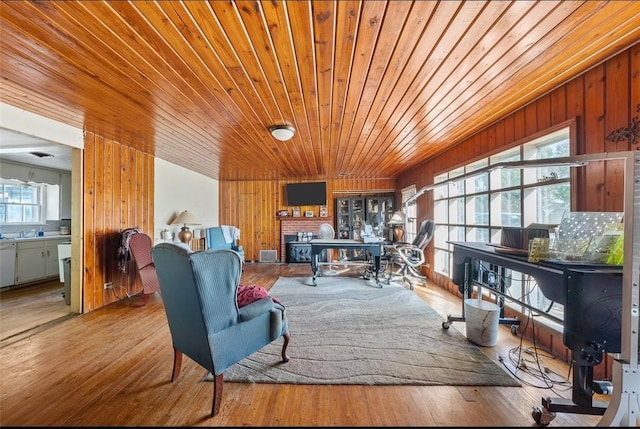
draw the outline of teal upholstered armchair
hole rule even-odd
[[[245,257],[243,247],[239,245],[240,231],[237,227],[225,225],[207,228],[205,229],[206,245],[206,250],[231,249],[239,253],[242,261],[245,261]]]
[[[192,252],[187,246],[177,243],[160,243],[153,247],[152,251],[174,350],[174,362],[171,382],[175,381],[179,376],[183,354],[199,364],[213,375],[213,392],[212,417],[218,413],[221,403],[224,371],[229,367],[283,336],[282,361],[288,362],[286,351],[289,341],[288,326],[283,306],[273,301],[271,297],[259,299],[242,307],[238,306],[237,297],[242,263],[237,253],[228,249],[220,250]]]

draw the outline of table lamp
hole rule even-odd
[[[399,211],[394,212],[392,216],[387,223],[393,227],[393,242],[398,242],[403,240],[404,236],[404,231],[403,227],[406,222],[406,215],[402,211],[398,210]]]
[[[199,222],[193,214],[189,211],[185,210],[178,215],[172,224],[183,224],[180,231],[178,235],[179,239],[184,243],[189,243],[192,237],[192,233],[189,228],[187,224],[194,225],[199,225]]]

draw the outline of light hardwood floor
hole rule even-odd
[[[521,377],[522,387],[378,386],[340,386],[225,383],[220,414],[214,418],[209,418],[213,384],[202,380],[206,371],[189,359],[184,359],[181,376],[174,384],[170,383],[173,353],[161,296],[155,294],[146,307],[138,307],[139,297],[132,297],[86,314],[57,323],[12,342],[0,344],[0,425],[8,426],[536,426],[531,414],[533,407],[540,405],[542,396],[571,397],[570,387],[557,382],[553,388],[538,388],[543,382],[522,370],[515,371],[516,376]],[[514,371],[510,353],[520,349],[529,369],[536,366],[531,344],[512,334],[508,326],[500,325],[497,346],[483,348],[484,352],[505,368]],[[258,284],[270,288],[279,276],[293,277],[310,275],[308,264],[247,264],[242,276],[242,284]],[[415,292],[444,317],[461,313],[461,300],[436,286],[416,287]],[[549,426],[595,426],[601,417],[559,412]],[[558,380],[570,377],[569,365],[538,350],[541,368],[548,368],[549,375]],[[464,323],[454,322],[450,328],[464,332]]]
[[[46,328],[52,324],[73,316],[70,310],[70,306],[65,304],[63,292],[65,286],[56,278],[52,280],[12,289],[7,289],[0,292],[0,341],[5,344],[18,340],[31,332],[35,332]]]

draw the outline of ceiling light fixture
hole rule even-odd
[[[295,135],[295,130],[292,126],[284,125],[277,125],[279,126],[274,126],[269,129],[272,136],[278,140],[282,141],[286,141],[291,139]]]

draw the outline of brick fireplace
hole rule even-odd
[[[280,239],[280,251],[279,256],[280,262],[286,262],[286,248],[285,235],[295,235],[299,232],[303,232],[307,231],[311,232],[315,235],[317,235],[320,224],[327,223],[333,225],[333,220],[329,217],[280,217],[281,224]]]

